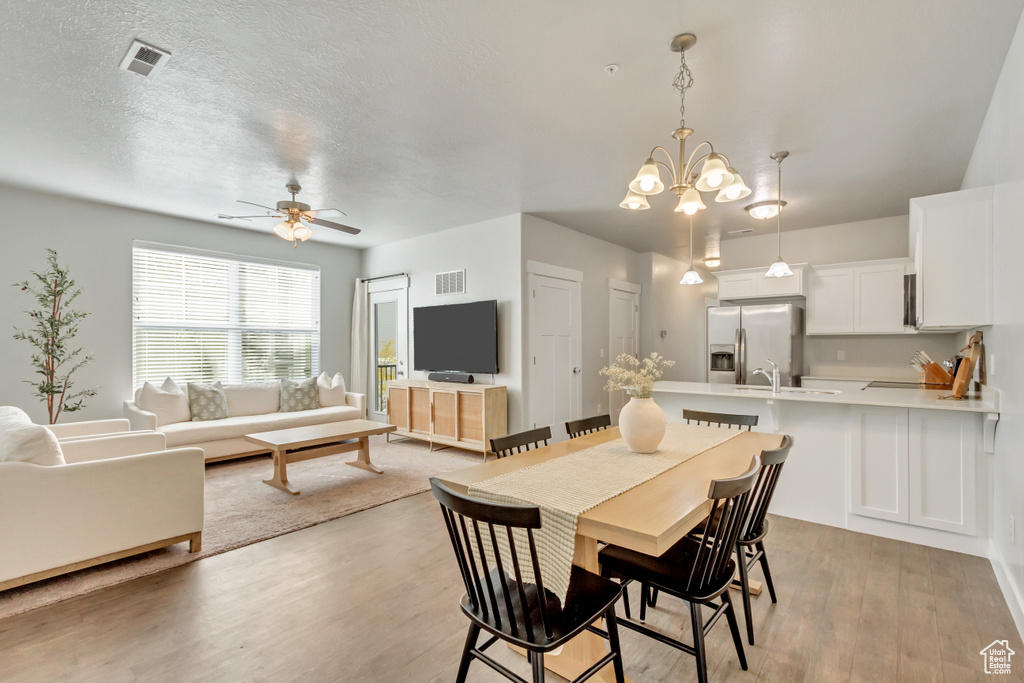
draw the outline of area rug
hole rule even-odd
[[[0,619],[191,562],[427,491],[430,477],[482,462],[481,455],[453,448],[430,452],[425,443],[409,440],[385,442],[385,436],[371,437],[371,460],[385,472],[380,475],[345,465],[345,461],[355,459],[351,453],[305,461],[288,466],[289,482],[302,492],[295,497],[261,482],[272,475],[272,464],[269,456],[259,456],[207,465],[206,472],[203,548],[200,553],[191,554],[184,543],[5,591],[0,593]]]

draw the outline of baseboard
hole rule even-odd
[[[989,558],[1001,590],[1009,608],[1020,636],[1024,640],[1024,598],[1019,587],[1015,583],[1002,555],[999,551],[994,541],[990,539]]]

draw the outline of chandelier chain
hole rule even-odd
[[[673,82],[673,87],[678,91],[680,98],[680,128],[685,128],[685,98],[686,92],[693,84],[693,79],[692,74],[686,62],[685,50],[680,52],[680,69]]]

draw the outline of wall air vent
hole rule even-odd
[[[170,58],[170,52],[142,42],[136,39],[132,43],[128,51],[120,64],[120,68],[151,79],[164,65]]]
[[[741,235],[753,233],[755,229],[749,228],[744,229],[728,231],[728,235]]]
[[[461,294],[465,293],[465,269],[435,274],[435,294],[440,295]]]

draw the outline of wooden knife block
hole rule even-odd
[[[935,384],[942,385],[943,388],[952,388],[953,378],[947,371],[938,364],[933,362],[924,367],[924,371],[921,375],[921,382],[927,384]]]

